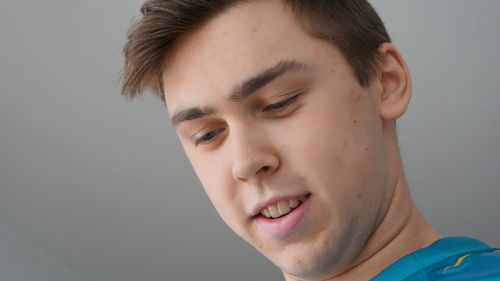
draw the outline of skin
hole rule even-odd
[[[395,129],[395,120],[405,112],[411,96],[410,75],[403,59],[393,44],[385,43],[378,48],[381,58],[380,70],[367,87],[361,87],[348,63],[334,45],[307,34],[293,16],[292,12],[278,0],[266,1],[253,1],[235,6],[179,40],[166,60],[163,75],[166,103],[170,117],[183,109],[195,106],[213,108],[214,114],[176,124],[176,130],[187,156],[216,210],[232,230],[257,249],[283,271],[286,280],[368,280],[400,257],[430,244],[440,237],[426,222],[410,198],[401,162]],[[310,193],[311,204],[304,219],[292,234],[281,237],[273,236],[259,228],[252,213],[254,206],[274,196],[301,194]],[[286,73],[239,102],[227,98],[237,85],[258,73],[283,61],[301,62],[308,67]],[[297,99],[278,111],[269,110],[269,105],[288,99],[296,95]],[[206,142],[195,143],[202,136]]]

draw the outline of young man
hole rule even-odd
[[[361,0],[325,0],[321,1],[265,0],[241,1],[151,0],[142,7],[143,19],[132,28],[125,50],[126,61],[123,92],[131,97],[150,88],[165,101],[170,117],[190,162],[217,211],[232,230],[252,245],[282,270],[285,280],[446,280],[500,278],[499,254],[482,242],[469,238],[443,238],[427,223],[411,200],[402,167],[396,133],[396,119],[404,114],[411,97],[411,80],[406,64],[387,34],[381,21],[368,2]]]

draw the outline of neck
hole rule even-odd
[[[388,210],[382,221],[367,241],[364,248],[351,264],[350,268],[342,274],[327,280],[330,281],[357,280],[369,280],[391,264],[400,258],[415,251],[428,246],[441,237],[426,221],[412,200],[410,195],[402,169],[400,169],[397,182],[391,202]]]
[[[413,202],[410,195],[402,169],[400,167],[395,187],[389,207],[386,214],[378,226],[367,241],[363,249],[351,263],[348,269],[341,274],[325,281],[364,280],[369,280],[395,261],[404,256],[417,250],[428,246],[441,237],[438,233],[431,228]],[[285,275],[285,280],[290,281],[289,276]]]

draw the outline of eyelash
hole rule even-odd
[[[264,111],[273,112],[277,112],[281,111],[285,109],[292,104],[296,102],[300,94],[298,94],[294,96],[276,103],[271,104],[267,106],[262,110]],[[217,133],[224,131],[223,127],[220,129],[214,130],[207,133],[198,138],[195,139],[195,146],[198,146],[200,144],[207,144],[211,142],[213,140]]]
[[[279,111],[284,109],[295,102],[296,102],[299,95],[298,93],[297,95],[296,95],[292,97],[281,101],[273,104],[271,104],[264,108],[264,111],[270,111],[279,112]]]
[[[224,129],[221,128],[221,129],[214,130],[207,133],[198,138],[195,139],[195,146],[197,146],[201,143],[208,143],[212,141],[216,134],[224,130]],[[212,138],[208,138],[209,136],[213,136]]]

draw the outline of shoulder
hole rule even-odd
[[[404,281],[463,281],[467,280],[486,281],[500,281],[500,249],[493,248],[478,240],[467,237],[446,237],[438,240],[429,246],[416,251],[401,258],[385,269],[372,279],[372,281],[393,281],[397,280]]]
[[[472,280],[493,281],[500,281],[500,249],[494,249],[491,251],[470,253],[448,258],[432,266],[426,270],[429,280],[450,281]]]

